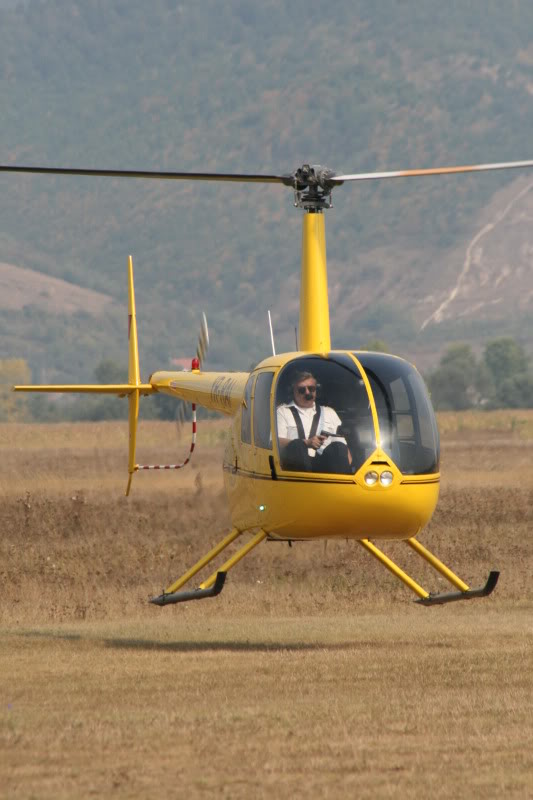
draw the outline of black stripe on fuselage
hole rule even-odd
[[[309,482],[329,484],[333,483],[338,484],[355,485],[353,481],[333,479],[326,479],[315,477],[308,478],[284,476],[276,472],[276,481],[311,483]],[[271,474],[259,473],[242,469],[230,464],[223,464],[223,470],[237,476],[249,478],[255,480],[266,480],[273,481]]]
[[[358,486],[354,481],[314,477],[294,477],[281,475],[276,472],[276,481],[307,483],[338,484]],[[223,464],[223,470],[239,477],[244,477],[255,480],[266,480],[270,481],[274,480],[270,474],[253,472],[236,467],[231,464]],[[440,483],[440,477],[428,480],[412,479],[401,480],[401,485],[417,485],[422,486],[436,483]]]
[[[436,478],[428,479],[405,479],[401,481],[401,485],[427,485],[431,484],[440,483],[440,477]]]

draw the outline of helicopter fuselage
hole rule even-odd
[[[406,539],[416,536],[429,521],[437,504],[440,481],[434,477],[430,480],[423,478],[398,481],[395,486],[384,489],[364,487],[357,478],[340,481],[317,477],[311,478],[305,477],[273,480],[262,472],[247,474],[224,464],[224,475],[233,525],[238,529],[262,528],[274,539],[291,540],[322,538],[385,539]]]

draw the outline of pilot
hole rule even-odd
[[[282,469],[319,472],[351,473],[351,456],[344,437],[336,435],[341,421],[335,410],[327,406],[321,406],[316,402],[317,380],[311,372],[298,371],[292,377],[290,387],[292,399],[289,403],[280,405],[277,410],[277,427]]]

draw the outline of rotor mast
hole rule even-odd
[[[327,272],[324,216],[322,212],[305,211],[302,220],[302,243],[299,333],[299,349],[303,351],[328,352],[331,348]]]
[[[305,165],[294,173],[295,205],[305,210],[302,220],[302,243],[299,332],[299,349],[303,351],[328,352],[331,348],[327,271],[324,209],[331,207],[331,190],[334,185],[328,181],[335,175],[330,170],[317,166]]]

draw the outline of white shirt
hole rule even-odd
[[[309,438],[313,419],[316,412],[316,405],[313,403],[312,407],[306,408],[299,407],[294,401],[288,404],[283,404],[278,407],[277,412],[277,427],[278,437],[292,440],[298,438],[298,431],[292,411],[289,409],[292,407],[296,408],[302,422],[305,438]],[[334,435],[342,421],[332,407],[320,406],[320,417],[317,429],[317,434],[324,432]],[[316,451],[312,448],[308,448],[309,456],[314,457],[318,451],[320,455],[329,442],[329,438],[320,449]]]

